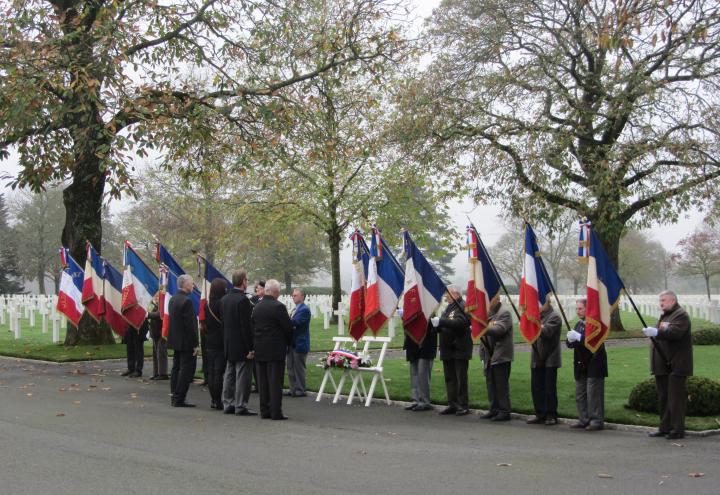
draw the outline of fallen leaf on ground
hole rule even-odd
[[[499,467],[510,467],[513,465],[510,463],[497,463],[496,466]]]
[[[363,455],[367,455],[367,451],[363,449],[360,450],[354,452],[357,454]]]
[[[60,412],[56,413],[57,418],[58,417],[62,417],[65,416],[65,413],[61,412]]]
[[[690,477],[695,477],[693,478],[702,477],[706,474],[704,473],[696,472],[692,472],[687,475]]]
[[[64,392],[66,389],[63,387],[59,387],[58,390],[60,392]]]
[[[73,401],[73,404],[77,404],[76,405],[81,403],[81,401],[79,400],[75,400],[77,401]]]
[[[604,473],[600,473],[596,476],[599,478],[601,478],[612,479],[613,477],[612,475]]]
[[[104,387],[100,389],[103,391],[108,391],[112,389],[109,387]]]
[[[27,393],[26,396],[31,397],[33,396],[33,393]]]
[[[682,444],[672,442],[674,443],[670,444],[677,447],[684,447],[684,445]]]

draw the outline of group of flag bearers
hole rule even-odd
[[[557,370],[561,365],[561,332],[563,320],[567,327],[567,345],[574,350],[574,368],[579,421],[573,426],[595,431],[603,428],[604,379],[607,375],[607,357],[603,344],[610,331],[611,316],[625,288],[588,221],[580,223],[579,258],[588,264],[587,296],[576,303],[578,322],[572,330],[560,304],[556,314],[551,299],[556,294],[544,265],[531,225],[525,226],[525,253],[519,293],[519,308],[514,305],[474,225],[467,228],[469,275],[465,302],[458,287],[446,286],[406,231],[402,232],[404,267],[387,247],[378,227],[372,226],[370,248],[359,230],[352,233],[353,261],[349,314],[349,334],[359,341],[368,329],[376,335],[396,311],[401,318],[406,338],[404,347],[410,365],[413,402],[407,409],[418,411],[431,410],[429,394],[430,373],[439,343],[448,394],[448,405],[440,414],[468,415],[468,370],[474,341],[478,341],[491,409],[481,417],[495,421],[508,421],[511,413],[509,379],[513,357],[513,321],[510,311],[499,300],[503,290],[519,322],[520,333],[531,346],[531,382],[535,415],[528,423],[557,424]],[[60,252],[64,267],[57,306],[75,326],[86,309],[95,320],[104,319],[115,332],[124,337],[129,328],[138,330],[146,319],[155,294],[159,294],[159,315],[162,321],[162,337],[166,338],[169,325],[168,300],[178,291],[177,278],[186,272],[160,243],[155,247],[159,274],[149,268],[126,241],[124,248],[124,274],[116,269],[87,243],[87,260],[84,272],[63,247]],[[682,380],[657,378],[661,376],[685,377],[692,373],[692,347],[681,368],[673,370],[674,341],[689,339],[690,324],[686,314],[673,317],[680,325],[665,322],[642,330],[653,341],[653,359],[663,364],[652,369],[656,377],[663,421],[659,433],[677,439],[684,434],[684,409]],[[188,296],[201,322],[211,281],[226,278],[207,261],[198,257],[206,265],[200,291],[195,286]],[[669,314],[681,310],[673,297],[664,307],[661,296],[661,308]],[[447,305],[442,314],[436,315],[444,296]]]

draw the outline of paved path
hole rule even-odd
[[[193,385],[189,398],[201,406],[195,409],[169,408],[168,382],[158,383],[121,378],[122,362],[40,364],[0,357],[0,495],[53,494],[245,494],[466,494],[470,493],[579,494],[719,494],[720,437],[686,439],[676,444],[630,432],[606,431],[591,434],[559,427],[529,426],[519,421],[491,425],[474,417],[442,417],[432,413],[411,413],[394,406],[374,405],[369,408],[315,402],[309,398],[285,399],[284,408],[291,420],[280,422],[224,415],[209,409],[207,393]],[[702,478],[689,478],[691,472],[706,473]],[[257,407],[257,395],[252,395],[251,407]]]

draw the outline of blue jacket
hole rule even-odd
[[[309,307],[303,303],[300,303],[295,309],[291,319],[293,326],[293,333],[292,346],[297,353],[306,354],[310,351],[310,333],[309,329],[311,317],[311,313]]]

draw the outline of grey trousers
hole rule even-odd
[[[293,395],[302,395],[306,394],[306,365],[307,353],[298,353],[292,348],[288,350],[286,362],[289,384],[289,392]]]
[[[583,377],[575,380],[576,386],[575,396],[579,422],[585,425],[602,426],[604,423],[604,377],[594,378]]]
[[[251,391],[253,360],[244,360],[235,362],[227,361],[223,382],[222,401],[225,409],[232,407],[238,409],[247,407]]]
[[[409,362],[410,367],[412,399],[418,406],[430,405],[430,386],[431,374],[433,363],[433,359],[421,359]]]
[[[167,376],[168,372],[168,362],[167,341],[161,337],[153,340],[153,376],[158,376],[163,375]]]

